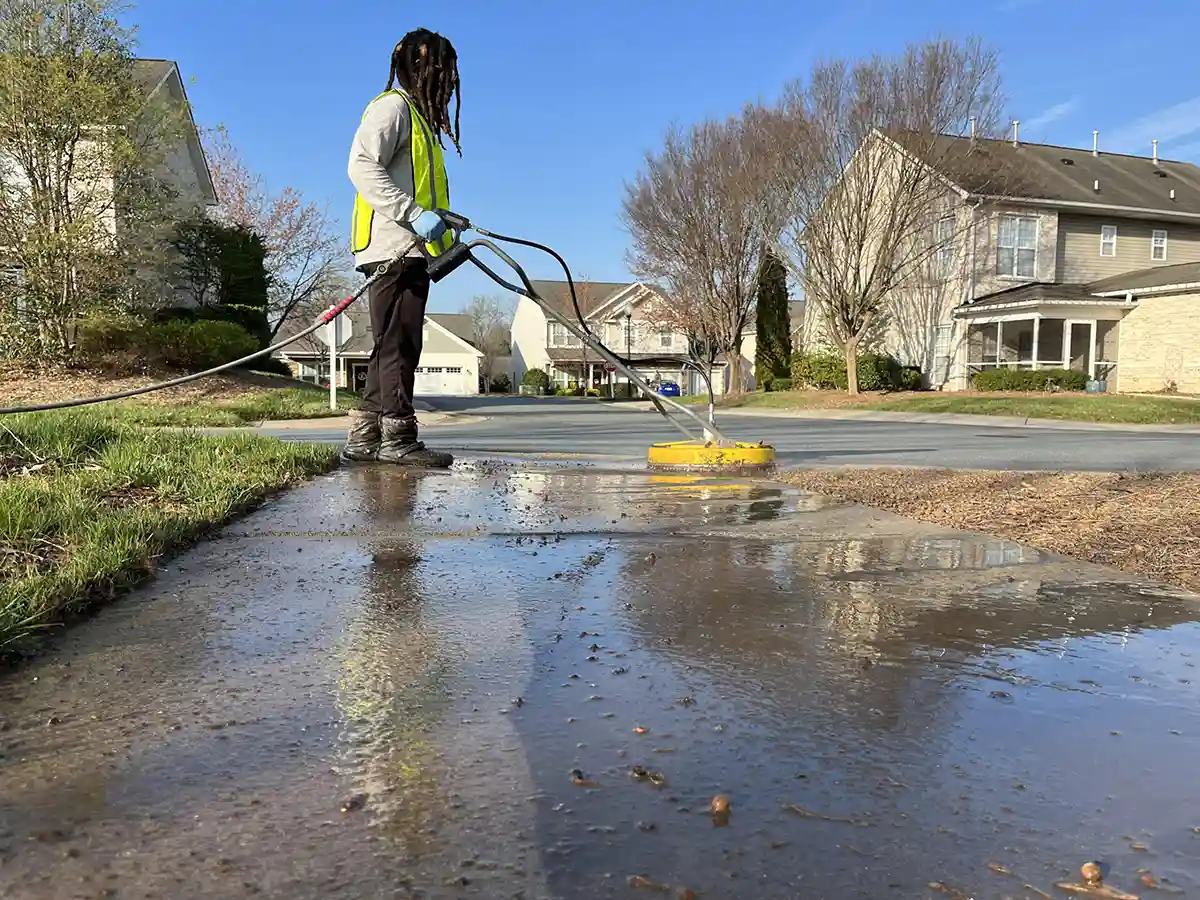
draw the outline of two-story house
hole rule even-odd
[[[637,374],[650,383],[676,382],[686,394],[704,392],[703,379],[684,363],[689,359],[689,343],[686,334],[661,324],[665,317],[656,313],[656,304],[669,302],[658,288],[639,282],[575,282],[579,311],[591,332],[617,355],[633,360]],[[609,371],[602,357],[587,348],[560,323],[552,320],[535,301],[521,297],[512,324],[512,363],[515,382],[519,384],[527,371],[537,368],[548,373],[552,387],[594,390],[606,393],[612,385],[627,381],[621,374]],[[574,321],[577,315],[566,281],[535,281],[532,285],[545,302]],[[725,360],[719,357],[710,374],[714,393],[721,394],[727,390]]]
[[[977,372],[1002,366],[1026,369],[1072,368],[1106,384],[1108,390],[1200,392],[1200,166],[1158,158],[1156,141],[1147,157],[1102,152],[1095,132],[1091,150],[1021,142],[1015,128],[1012,140],[943,136],[892,150],[921,154],[948,189],[930,214],[936,251],[930,260],[943,275],[932,298],[927,284],[893,292],[882,329],[879,348],[921,368],[927,384],[936,389],[965,390]],[[873,136],[886,145],[892,138]]]

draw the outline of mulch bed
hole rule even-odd
[[[864,469],[827,471],[794,471],[783,474],[783,480],[803,489],[947,527],[991,534],[1040,549],[1119,569],[1200,594],[1200,474],[1038,473],[904,469]]]
[[[120,392],[149,385],[181,376],[181,372],[162,372],[142,376],[108,377],[100,373],[59,369],[49,369],[39,372],[0,366],[0,405],[29,405]],[[234,375],[216,375],[176,387],[132,398],[139,403],[173,405],[188,403],[208,404],[236,400],[271,389],[294,386],[296,382],[247,372]]]

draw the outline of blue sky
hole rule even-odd
[[[539,239],[562,252],[577,275],[605,281],[626,279],[626,236],[618,219],[623,187],[670,123],[735,112],[746,100],[773,98],[786,81],[805,74],[816,58],[898,50],[906,41],[934,36],[979,34],[999,48],[1012,117],[1020,118],[1022,139],[1090,147],[1092,129],[1099,129],[1102,149],[1149,154],[1151,138],[1158,138],[1162,157],[1200,160],[1200,78],[1195,77],[1195,34],[1200,32],[1200,4],[1187,0],[1141,4],[1108,0],[849,0],[820,7],[788,0],[733,4],[711,0],[607,0],[606,4],[543,0],[474,0],[428,5],[379,0],[206,0],[202,9],[173,0],[142,0],[129,18],[139,26],[140,55],[178,60],[201,125],[225,124],[248,162],[275,187],[294,185],[347,219],[353,195],[345,171],[349,143],[364,106],[386,83],[391,48],[408,29],[425,26],[450,36],[460,54],[464,159],[449,161],[454,206],[491,230]],[[455,311],[474,294],[495,292],[480,274],[464,269],[435,287],[431,311]],[[534,277],[555,277],[556,269],[529,252],[519,254]]]

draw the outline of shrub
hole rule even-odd
[[[831,390],[848,388],[845,362],[837,353],[821,352],[808,353],[798,352],[792,357],[792,380],[794,385],[816,389]]]
[[[792,359],[792,386],[824,390],[847,390],[848,382],[845,361],[841,354],[834,352],[823,351],[811,353],[795,353]],[[861,391],[887,391],[905,389],[905,370],[896,358],[886,354],[864,353],[858,356],[858,386]]]
[[[866,353],[859,356],[857,370],[859,390],[872,392],[899,389],[901,382],[901,374],[902,368],[898,360],[891,356],[874,353]]]
[[[202,320],[193,321],[173,320],[161,324],[149,330],[147,339],[163,364],[173,368],[194,372],[220,365],[252,353],[259,348],[259,341],[245,329],[231,322]]]
[[[508,375],[504,373],[501,373],[492,378],[490,386],[490,391],[494,393],[510,393],[512,386],[511,381]]]
[[[534,388],[539,394],[545,394],[549,392],[550,385],[548,373],[540,369],[530,369],[523,375],[522,384],[527,387]]]
[[[586,396],[591,397],[601,397],[601,391],[596,388],[590,388],[586,390]]]
[[[923,386],[922,375],[919,369],[912,367],[906,367],[901,370],[900,374],[899,389],[905,391],[917,391],[921,390]]]
[[[251,371],[285,376],[291,378],[295,377],[293,371],[283,360],[272,357],[260,358],[246,365],[245,368]]]
[[[984,391],[1036,392],[1057,390],[1070,391],[1083,391],[1086,387],[1087,378],[1084,373],[1071,370],[1051,369],[1037,371],[1000,368],[979,373],[973,377],[973,385],[977,390]]]
[[[80,325],[77,334],[76,351],[83,361],[111,371],[125,373],[163,367],[193,372],[214,367],[247,355],[260,348],[258,340],[243,328],[230,322],[177,318],[159,322],[147,322],[134,318],[94,318]],[[255,368],[263,369],[256,360]]]
[[[767,385],[767,390],[771,392],[780,392],[792,390],[793,382],[792,378],[781,377],[772,379]]]

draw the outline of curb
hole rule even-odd
[[[766,418],[808,420],[851,421],[905,424],[935,424],[1014,429],[1024,428],[1042,430],[1105,432],[1119,431],[1152,434],[1156,433],[1177,435],[1200,434],[1200,426],[1187,425],[1089,422],[1084,421],[947,413],[914,413],[845,409],[782,410],[733,408],[725,409],[717,407],[718,422],[722,418]],[[654,407],[642,407],[652,411]]]

